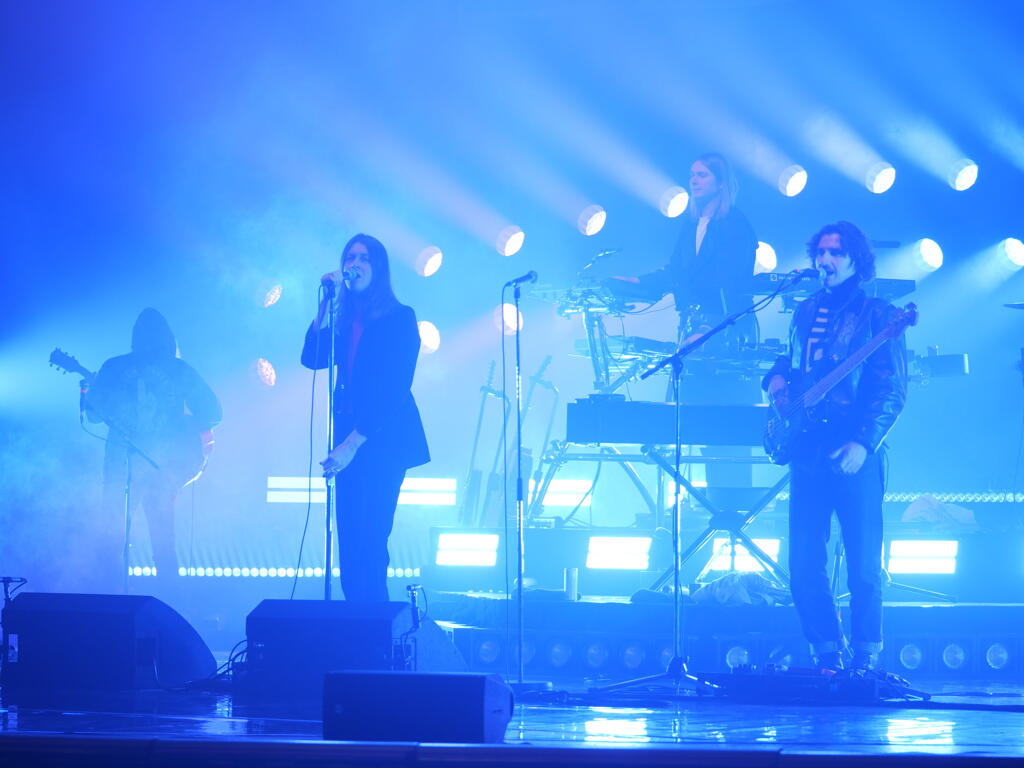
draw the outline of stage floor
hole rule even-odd
[[[266,716],[237,703],[230,694],[194,693],[163,694],[89,703],[89,707],[13,707],[1,711],[0,765],[137,765],[156,766],[297,765],[592,765],[822,765],[840,759],[847,766],[893,760],[900,764],[999,762],[1024,762],[1024,685],[961,682],[928,684],[931,702],[873,704],[868,706],[747,704],[716,698],[626,695],[615,698],[566,692],[554,700],[518,702],[503,745],[447,745],[322,741],[320,721],[313,710],[303,717]]]

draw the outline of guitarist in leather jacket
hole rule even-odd
[[[808,426],[792,444],[789,538],[792,595],[804,631],[820,668],[842,670],[848,649],[852,649],[852,668],[872,669],[882,648],[882,504],[884,492],[883,452],[885,439],[904,406],[906,394],[906,350],[902,335],[887,340],[829,392],[825,400],[813,409]],[[785,412],[794,399],[886,328],[894,308],[882,299],[868,297],[861,285],[875,278],[874,257],[865,235],[853,224],[843,221],[824,227],[809,240],[806,248],[813,266],[818,269],[825,287],[802,303],[792,318],[789,356],[781,356],[761,382],[777,409]],[[827,548],[833,512],[839,518],[848,566],[848,585],[851,595],[851,642],[846,643],[827,575]]]

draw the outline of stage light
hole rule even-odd
[[[147,577],[155,574],[155,568],[151,568],[147,566],[142,568],[142,575]]]
[[[129,569],[131,574],[135,576],[141,576],[143,572],[142,567],[137,566]]]
[[[924,238],[916,242],[914,249],[916,255],[921,264],[930,271],[934,271],[940,268],[943,264],[943,253],[941,247],[933,240],[929,238]]]
[[[646,651],[640,644],[629,644],[622,650],[621,657],[622,666],[630,670],[634,670],[642,665],[646,657]]]
[[[219,577],[220,577],[224,575],[224,571],[222,568],[218,567],[214,569],[214,576]]]
[[[744,546],[724,537],[714,538],[712,544],[713,557],[708,566],[709,570],[718,571],[737,571],[756,572],[764,570],[760,562],[754,558]],[[781,539],[753,539],[754,543],[771,559],[777,563],[781,543]]]
[[[580,232],[586,236],[592,236],[600,232],[606,222],[607,215],[605,210],[599,205],[591,205],[584,209],[580,214],[577,221],[577,226]]]
[[[421,251],[417,257],[416,264],[416,270],[422,277],[429,277],[435,274],[439,270],[442,265],[443,259],[443,254],[441,250],[435,246],[428,246]]]
[[[956,574],[956,563],[958,551],[958,540],[891,540],[889,544],[889,557],[886,569],[891,573],[944,574]]]
[[[592,484],[591,480],[585,479],[565,479],[555,478],[550,481],[543,500],[545,508],[558,506],[574,508],[578,506],[588,508],[591,504],[591,496],[589,492]],[[537,484],[532,478],[529,482],[529,496],[532,500]]]
[[[269,573],[268,569],[264,567],[258,569],[258,573],[259,577],[267,577]]]
[[[609,657],[610,653],[607,643],[601,642],[595,642],[587,645],[585,652],[585,659],[588,666],[593,669],[599,668],[605,665]]]
[[[264,308],[270,307],[278,302],[281,297],[283,290],[282,286],[279,284],[274,286],[266,293],[262,304]]]
[[[435,556],[435,564],[449,566],[477,566],[492,567],[496,565],[499,542],[499,534],[465,533],[441,533],[438,537],[437,550]]]
[[[777,255],[775,250],[770,244],[763,242],[758,242],[755,257],[755,266],[754,273],[770,272],[775,270],[777,266]]]
[[[482,663],[490,665],[496,662],[500,655],[501,651],[501,647],[497,642],[488,639],[481,642],[477,649],[477,657]]]
[[[1007,238],[1000,242],[999,249],[1006,259],[1017,269],[1024,267],[1024,243],[1018,238]]]
[[[674,185],[663,193],[659,202],[659,209],[664,216],[671,218],[677,217],[685,211],[688,205],[689,199],[688,193],[682,188]]]
[[[268,386],[276,386],[276,371],[273,365],[267,360],[263,358],[258,358],[256,362],[256,367],[258,375],[262,382]]]
[[[943,664],[950,670],[959,670],[965,665],[967,658],[967,654],[963,647],[955,643],[944,646],[941,656]]]
[[[649,566],[649,553],[652,539],[648,537],[613,537],[591,536],[589,540],[586,567],[592,569],[646,570]]]
[[[496,243],[496,248],[499,254],[509,257],[515,254],[522,248],[525,238],[525,234],[522,229],[516,226],[508,226],[499,233]]]
[[[869,170],[866,177],[866,184],[868,189],[875,194],[881,194],[889,190],[895,182],[896,174],[895,168],[887,162],[879,162],[872,166]]]
[[[319,567],[313,568],[314,572],[314,577],[317,578],[322,578],[324,575],[324,569]]]
[[[806,170],[798,165],[791,165],[783,171],[778,180],[778,188],[781,193],[788,197],[794,197],[804,190],[808,177]]]
[[[567,665],[572,658],[573,652],[571,645],[563,641],[554,641],[549,648],[548,655],[549,664],[556,668],[561,668]]]
[[[418,326],[421,343],[420,350],[426,354],[432,354],[438,350],[441,342],[440,333],[436,326],[429,321],[418,321]]]
[[[308,567],[304,569],[305,575],[307,577],[313,577],[315,574],[315,569],[311,568],[312,567]]]
[[[969,159],[965,158],[958,161],[951,170],[948,181],[953,188],[958,191],[963,191],[969,189],[975,184],[978,174],[978,165]]]
[[[898,654],[898,661],[906,670],[917,670],[923,664],[923,653],[920,647],[912,643],[908,643],[900,648]]]
[[[986,649],[985,658],[987,666],[994,670],[1002,670],[1008,666],[1010,659],[1010,655],[1006,646],[1001,643],[993,643]]]
[[[234,577],[239,577],[243,574],[241,574],[241,569],[237,567],[231,569],[231,575]]]
[[[740,666],[744,666],[750,663],[750,655],[747,648],[740,646],[732,646],[726,653],[724,659],[725,663],[729,669],[734,669]]]
[[[517,312],[514,304],[507,303],[495,308],[493,315],[493,320],[497,328],[501,330],[506,335],[511,335],[515,334],[517,327],[521,330],[523,326],[523,316],[521,312],[518,313],[518,324],[517,321]]]
[[[255,575],[255,573],[251,573],[250,568],[244,566],[241,570],[241,576],[247,579],[251,575]]]
[[[188,572],[186,568],[182,566],[178,568],[178,573],[179,577],[184,577],[188,575]]]

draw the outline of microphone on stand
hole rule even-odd
[[[526,283],[533,283],[537,281],[538,275],[536,271],[532,270],[523,275],[505,283],[505,287],[512,287]]]
[[[336,288],[336,282],[333,276],[339,273],[335,272],[324,276],[321,281],[321,283],[328,295],[332,294]],[[347,268],[340,271],[342,279],[349,282],[359,277],[359,272],[351,268]]]

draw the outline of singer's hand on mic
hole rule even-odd
[[[321,284],[326,288],[333,288],[334,292],[339,292],[345,289],[343,272],[340,269],[324,274],[321,279]]]

